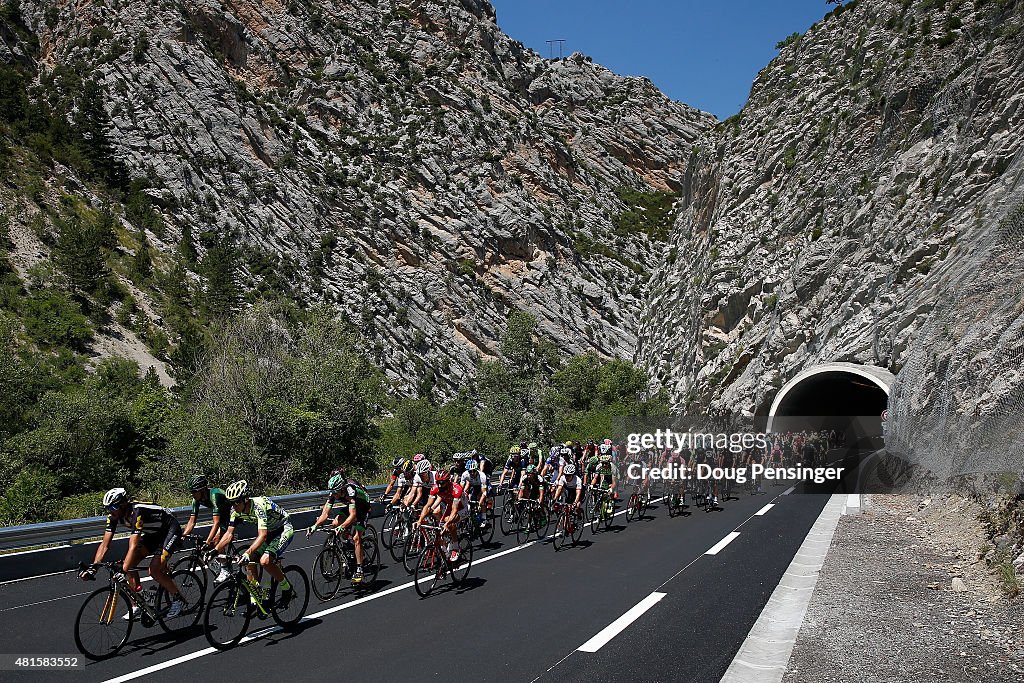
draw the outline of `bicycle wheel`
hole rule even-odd
[[[501,529],[503,536],[507,536],[516,531],[518,516],[516,506],[512,504],[507,504],[502,506],[502,511],[500,523]]]
[[[589,508],[590,526],[592,534],[596,534],[597,529],[599,525],[603,511],[604,503],[601,496],[595,496],[591,498],[591,502]]]
[[[411,524],[408,518],[402,515],[391,533],[391,544],[389,550],[393,560],[397,563],[401,563],[404,557],[405,546],[411,535]]]
[[[204,612],[203,622],[205,635],[210,645],[219,650],[225,650],[237,645],[247,631],[251,618],[249,593],[232,578],[217,587],[211,595]]]
[[[571,536],[573,547],[581,540],[585,523],[585,521],[581,514],[573,513],[569,519],[571,526]]]
[[[534,521],[533,525],[536,536],[539,541],[546,538],[550,529],[551,521],[551,514],[546,506],[538,506],[534,513]]]
[[[94,591],[87,596],[76,617],[74,634],[76,645],[81,653],[91,660],[102,660],[116,655],[126,643],[130,635],[134,621],[134,607],[124,588],[113,589],[108,586]],[[123,619],[126,614],[129,618]]]
[[[376,541],[371,537],[364,537],[361,542],[363,558],[364,576],[363,582],[359,584],[359,588],[364,589],[372,587],[377,579],[380,570],[379,551]]]
[[[398,509],[393,508],[388,510],[383,519],[382,525],[381,542],[383,546],[386,550],[390,550],[392,546],[394,536],[393,531],[398,528],[400,518]]]
[[[568,517],[566,513],[559,513],[556,523],[552,540],[552,546],[556,552],[565,545],[566,539],[569,535],[566,529],[566,525]]]
[[[322,549],[314,560],[311,570],[312,589],[317,598],[322,601],[327,601],[333,599],[339,591],[344,568],[342,555],[335,547],[329,546]]]
[[[427,597],[437,584],[441,577],[442,566],[444,561],[439,554],[444,551],[438,545],[432,544],[420,553],[415,569],[414,585],[417,593],[423,598]]]
[[[639,495],[635,492],[630,495],[627,504],[627,508],[625,516],[627,524],[636,516],[637,509],[639,508]]]
[[[207,569],[198,562],[194,554],[192,552],[180,558],[173,563],[169,565],[169,573],[172,575],[179,570],[186,569],[192,569],[201,581],[203,585],[204,595],[209,586],[208,575]]]
[[[297,565],[290,565],[282,569],[291,586],[291,596],[286,602],[282,599],[284,593],[276,581],[272,582],[269,600],[274,621],[284,629],[291,629],[300,622],[307,610],[309,599],[309,580],[304,570]]]
[[[484,528],[478,530],[478,536],[482,546],[492,544],[495,531],[495,516],[493,508],[488,508],[483,517]]]
[[[407,540],[405,545],[402,563],[408,575],[414,573],[418,557],[423,551],[425,544],[425,532],[421,530],[417,531],[413,531],[411,535]]]
[[[459,543],[460,556],[458,564],[455,566],[448,565],[451,572],[453,583],[457,586],[462,584],[468,574],[472,562],[473,554],[473,544],[466,539],[460,538]]]
[[[170,577],[175,583],[179,589],[179,594],[186,604],[177,617],[170,619],[163,616],[170,607],[173,599],[162,586],[158,590],[155,603],[158,623],[165,632],[172,633],[195,626],[202,616],[205,605],[205,587],[197,572],[190,569],[183,569],[172,573]]]
[[[529,540],[532,530],[531,526],[534,519],[532,512],[525,506],[521,506],[516,515],[516,530],[517,542],[521,544]]]

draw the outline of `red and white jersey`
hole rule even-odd
[[[454,482],[445,490],[441,490],[437,483],[431,488],[430,495],[438,497],[449,511],[454,501],[458,501],[459,507],[462,508],[467,507],[467,500],[463,488],[460,484]]]

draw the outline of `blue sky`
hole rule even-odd
[[[618,74],[647,76],[668,96],[726,119],[744,105],[756,74],[777,54],[775,43],[794,32],[803,32],[833,8],[819,0],[542,0],[492,0],[501,30],[546,57],[550,54],[547,39],[565,39],[564,54],[580,51]]]

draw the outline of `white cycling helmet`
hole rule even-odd
[[[115,508],[126,502],[128,497],[126,489],[119,487],[107,491],[103,498],[102,503],[105,508]]]
[[[424,459],[419,461],[416,465],[416,472],[419,474],[423,474],[430,470],[431,466],[430,462]]]
[[[563,470],[563,475],[567,477],[575,476],[576,470],[574,465],[571,464],[566,466]]]

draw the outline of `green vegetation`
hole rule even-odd
[[[678,196],[671,193],[662,191],[644,192],[620,185],[615,191],[616,196],[628,207],[612,219],[614,231],[618,235],[646,234],[651,240],[667,241],[675,216],[674,204]]]
[[[776,43],[775,47],[777,50],[781,50],[791,45],[794,45],[799,42],[803,35],[798,32],[794,32],[782,40]]]

